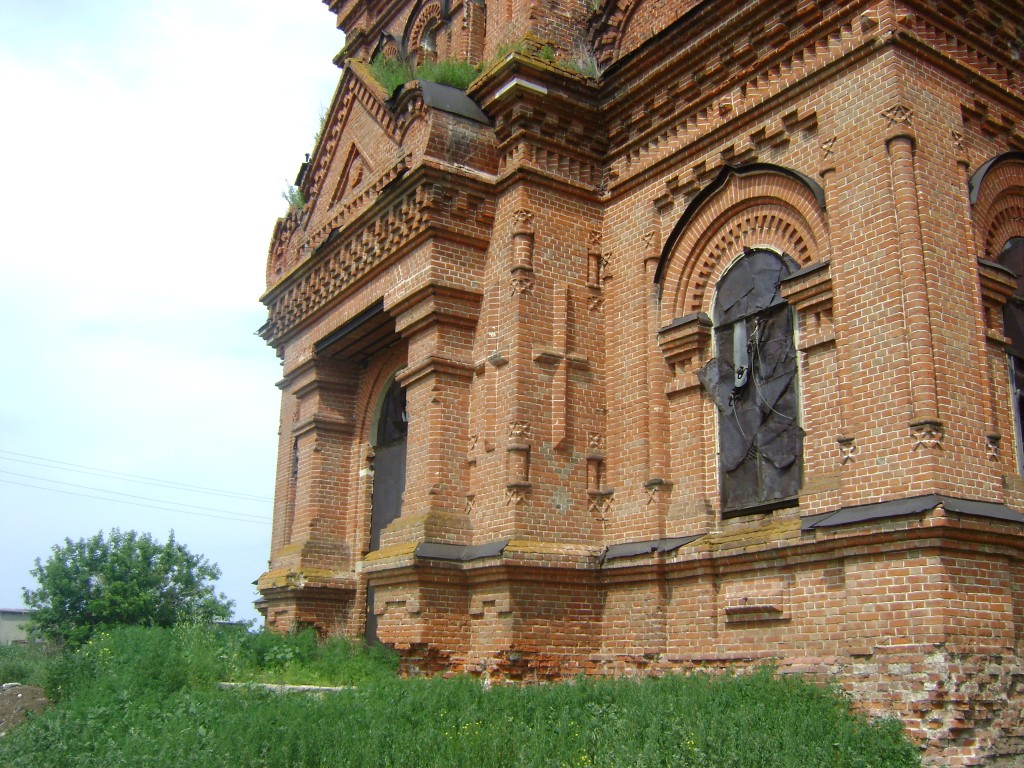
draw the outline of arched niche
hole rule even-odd
[[[789,256],[800,269],[818,261],[828,260],[824,190],[810,178],[794,170],[769,164],[758,163],[739,167],[725,166],[715,179],[691,201],[674,227],[663,248],[655,275],[660,294],[662,327],[693,313],[707,313],[711,310],[709,290],[744,249],[766,249]]]

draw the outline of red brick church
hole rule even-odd
[[[265,338],[283,361],[277,490],[270,565],[258,582],[267,625],[375,638],[398,648],[410,670],[456,669],[487,677],[546,680],[575,674],[750,667],[761,662],[838,681],[871,713],[898,712],[935,766],[1001,765],[1024,753],[1024,285],[1024,8],[1018,0],[751,0],[326,0],[345,36],[340,81],[317,145],[297,180],[305,202],[277,223],[268,257]],[[368,65],[379,56],[417,63],[454,59],[481,67],[467,90],[418,79],[386,92]]]

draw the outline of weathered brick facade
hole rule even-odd
[[[266,338],[284,362],[275,520],[269,570],[258,581],[268,626],[311,624],[328,633],[373,634],[401,650],[408,667],[527,679],[670,669],[743,667],[765,662],[838,681],[871,713],[898,712],[935,765],[967,766],[1024,756],[1024,486],[1013,352],[1021,345],[1015,267],[1024,263],[1024,11],[1018,0],[695,2],[656,0],[327,0],[347,38],[339,88],[300,184],[308,203],[278,223],[269,255]],[[467,93],[417,81],[387,95],[365,64],[379,54],[462,59],[485,66]],[[384,510],[384,476],[401,504]]]

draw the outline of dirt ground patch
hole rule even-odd
[[[0,687],[0,737],[4,736],[10,729],[24,720],[27,712],[40,713],[49,703],[42,689],[37,687],[9,684]]]

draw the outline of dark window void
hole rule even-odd
[[[406,453],[408,422],[406,411],[406,393],[398,382],[392,382],[382,399],[375,433],[369,550],[379,550],[382,531],[401,514],[406,477]],[[377,642],[377,620],[374,608],[374,587],[368,584],[365,636],[368,641]]]
[[[393,382],[384,396],[379,414],[374,449],[370,550],[379,549],[381,532],[385,527],[400,516],[405,485],[406,465],[406,444],[407,424],[405,391],[397,382]]]
[[[1018,287],[1004,308],[1004,331],[1010,342],[1008,353],[1014,411],[1014,425],[1017,449],[1018,469],[1024,471],[1024,451],[1022,451],[1022,438],[1024,438],[1024,281],[1018,280]],[[998,263],[1020,276],[1024,273],[1024,237],[1013,237],[1006,243],[999,256]]]
[[[380,447],[393,443],[397,440],[404,439],[407,433],[406,398],[405,391],[397,381],[391,383],[386,393],[381,408],[378,421],[375,446]]]
[[[800,484],[803,431],[799,425],[799,407],[796,353],[792,310],[780,295],[780,283],[794,268],[787,259],[767,250],[749,250],[729,269],[717,285],[713,315],[716,356],[697,375],[714,400],[719,412],[719,475],[723,516],[754,513],[794,503]]]

